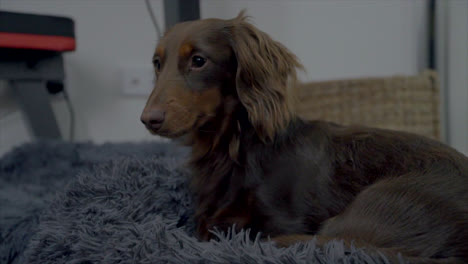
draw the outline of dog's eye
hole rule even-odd
[[[193,56],[192,59],[192,67],[195,68],[199,68],[203,67],[206,62],[206,59],[200,56]]]
[[[153,60],[153,64],[155,68],[159,73],[161,65],[160,63],[160,60],[157,58]]]

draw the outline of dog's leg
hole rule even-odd
[[[447,180],[448,175],[419,175],[415,174],[379,181],[361,192],[342,214],[336,216],[323,223],[322,227],[316,235],[288,235],[276,237],[272,239],[279,246],[286,247],[296,243],[309,241],[315,238],[319,247],[332,240],[343,240],[345,247],[352,245],[359,248],[363,248],[368,253],[373,255],[382,253],[387,256],[392,263],[400,263],[399,252],[410,263],[467,263],[466,242],[468,238],[466,228],[468,224],[466,216],[466,205],[468,201],[468,194],[464,190],[464,180],[455,176]],[[450,195],[459,197],[458,201],[440,194],[447,193],[450,189]]]
[[[343,213],[324,223],[318,234],[327,237],[335,237],[355,240],[355,245],[366,244],[376,249],[385,251],[400,252],[413,263],[452,263],[463,262],[466,251],[467,234],[464,230],[467,225],[466,213],[463,209],[468,195],[462,192],[463,181],[454,178],[447,182],[447,177],[429,177],[418,175],[405,175],[400,177],[381,181],[369,187],[358,195]],[[461,197],[457,202],[442,195],[447,189],[451,189],[451,195]]]

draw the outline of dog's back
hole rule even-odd
[[[416,255],[421,257],[442,258],[453,256],[468,260],[468,158],[454,150],[438,142],[408,133],[371,129],[354,130],[355,129],[336,129],[334,141],[337,176],[343,178],[351,176],[355,179],[365,179],[375,182],[363,190],[341,215],[328,223],[322,228],[321,233],[328,236],[341,234],[358,238],[380,248],[391,248],[408,255]]]
[[[281,150],[286,156],[290,153],[295,153],[296,162],[282,162],[283,157],[278,158],[270,163],[272,174],[265,177],[274,178],[277,171],[282,174],[286,171],[296,175],[288,177],[288,181],[295,181],[295,192],[300,196],[289,200],[315,201],[306,208],[302,208],[304,221],[308,226],[296,226],[300,233],[317,233],[325,237],[343,239],[364,246],[370,246],[395,252],[400,252],[407,256],[417,256],[424,263],[428,258],[437,259],[453,257],[468,261],[468,158],[454,150],[435,141],[408,133],[360,127],[344,127],[325,122],[316,121],[307,123],[289,131],[290,137],[295,139],[294,150]],[[283,213],[280,217],[289,230],[282,230],[277,233],[285,233],[292,229],[295,223],[302,223],[293,217],[287,222]],[[269,189],[279,189],[278,193],[282,193],[280,186],[291,189],[286,183],[278,184],[270,180],[275,185]],[[270,192],[266,199],[269,203],[278,197]],[[271,213],[284,212],[286,208],[271,208]],[[289,146],[285,142],[281,146]],[[308,164],[301,168],[300,164]]]

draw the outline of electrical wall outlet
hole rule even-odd
[[[152,67],[134,66],[127,66],[124,68],[122,68],[121,77],[122,75],[122,87],[121,87],[123,94],[127,95],[142,96],[146,96],[150,94],[154,86],[155,75]]]

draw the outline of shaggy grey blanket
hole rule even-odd
[[[248,239],[248,231],[222,233],[214,231],[218,239],[207,242],[200,242],[194,236],[194,226],[192,202],[188,186],[189,173],[183,166],[187,150],[168,143],[110,144],[97,146],[90,144],[74,144],[59,142],[43,142],[22,146],[0,159],[0,263],[7,263],[389,263],[384,256],[369,256],[361,249],[346,249],[340,241],[331,242],[323,248],[316,247],[314,240],[286,248],[276,248],[271,242]]]

